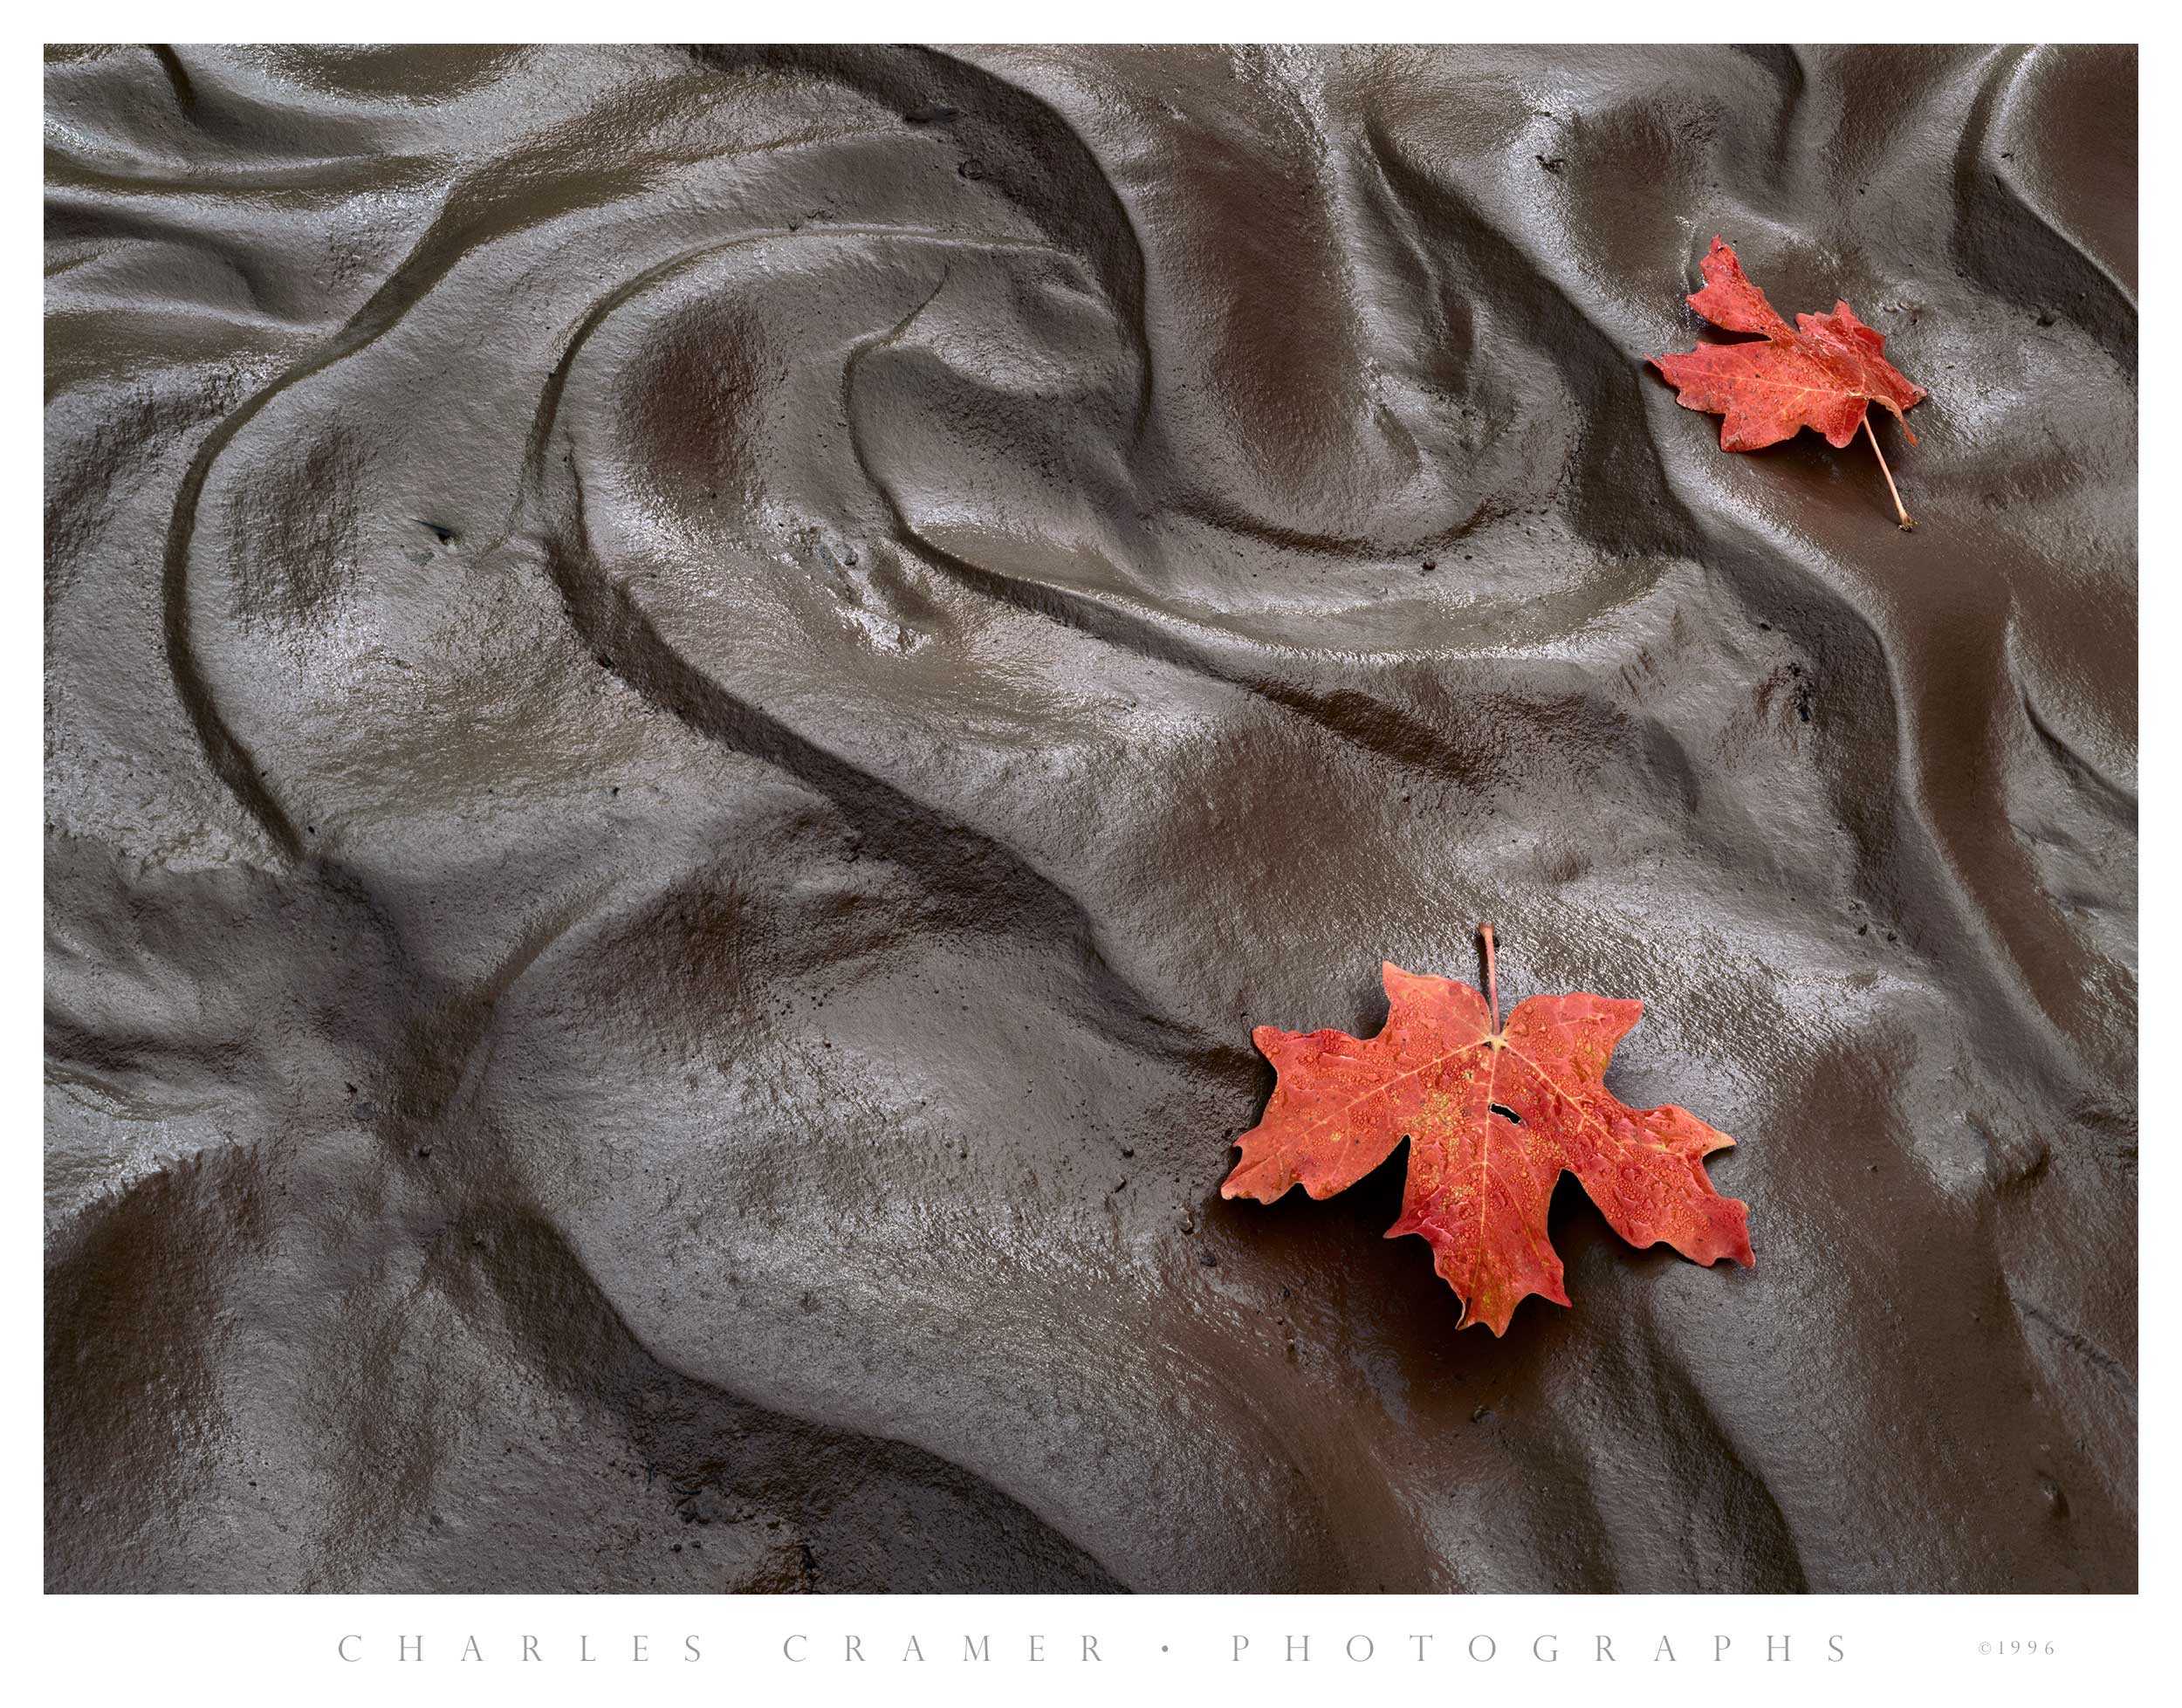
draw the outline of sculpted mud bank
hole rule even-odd
[[[47,1582],[52,1589],[2130,1590],[2136,1583],[2135,60],[2126,50],[95,50],[53,53],[47,75]],[[1751,1270],[1627,1248],[1566,1181],[1550,1219],[1576,1310],[1527,1301],[1503,1341],[1473,1331],[1396,1216],[1402,1156],[1336,1200],[1228,1204],[1216,1190],[1273,1084],[1252,1026],[1377,1028],[1381,961],[1474,981],[1473,922],[1496,922],[1504,991],[1603,991],[1647,1005],[1609,1080],[1633,1108],[1674,1101],[1740,1142],[1712,1172],[1750,1211]],[[1729,455],[1640,359],[1691,341],[1684,296],[1715,232],[1784,305],[1850,300],[1929,395],[1897,470],[1920,525],[1903,535],[1861,443]]]

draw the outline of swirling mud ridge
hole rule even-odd
[[[2136,1587],[2136,59],[2128,49],[126,49],[55,50],[46,67],[46,1581],[52,1590],[2128,1590]],[[1381,961],[1475,981],[1474,922],[1491,919],[1505,996],[1595,990],[1646,1004],[1609,1082],[1635,1108],[1676,1102],[1741,1141],[1711,1172],[1750,1212],[1753,1269],[1625,1247],[1568,1179],[1551,1217],[1575,1310],[1530,1300],[1502,1340],[1470,1331],[1418,1240],[1392,1240],[1403,1155],[1337,1200],[1224,1204],[1217,1189],[1273,1083],[1252,1026],[1377,1028]],[[1878,430],[1920,529],[1904,535],[1862,440],[1732,456],[1642,360],[1700,335],[1683,298],[1718,233],[1785,307],[1851,302],[1930,400]]]

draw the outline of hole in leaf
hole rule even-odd
[[[1522,1125],[1521,1118],[1515,1111],[1506,1106],[1496,1102],[1489,1105],[1491,1113],[1501,1116],[1514,1124]]]

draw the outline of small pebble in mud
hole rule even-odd
[[[1489,1407],[1480,1404],[1475,1408],[1471,1415],[1471,1420],[1474,1424],[1492,1416]]]
[[[1208,1251],[1200,1254],[1199,1261],[1201,1266],[1208,1267],[1217,1266],[1218,1261],[1216,1255],[1212,1252]]]

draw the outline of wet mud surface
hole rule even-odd
[[[46,71],[47,1582],[54,1589],[2126,1590],[2136,1587],[2136,63],[2127,50],[113,50],[54,52]],[[1506,996],[1588,989],[1648,1004],[1609,1081],[1633,1106],[1679,1102],[1741,1142],[1711,1173],[1751,1209],[1752,1270],[1626,1248],[1567,1180],[1552,1215],[1574,1309],[1526,1303],[1505,1341],[1466,1331],[1421,1241],[1390,1241],[1402,1159],[1326,1203],[1222,1204],[1216,1188],[1272,1085],[1251,1026],[1376,1028],[1380,961],[1471,978],[1490,918]],[[1698,335],[1681,298],[1716,231],[1786,312],[1849,301],[1931,400],[1880,431],[1920,531],[1898,533],[1868,446],[1732,455],[1640,360]]]

